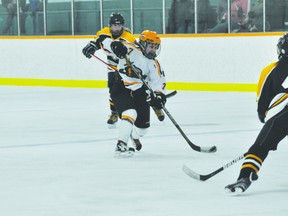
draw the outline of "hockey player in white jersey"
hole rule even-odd
[[[156,32],[147,30],[144,30],[139,37],[139,41],[133,44],[121,41],[113,41],[111,44],[111,49],[119,59],[118,67],[118,71],[121,77],[121,82],[113,86],[111,93],[112,100],[113,100],[117,111],[121,118],[121,124],[119,128],[119,135],[116,147],[116,156],[132,156],[135,152],[134,148],[128,146],[129,139],[131,139],[136,150],[141,150],[142,146],[139,138],[145,135],[150,125],[150,106],[154,109],[161,110],[166,102],[165,90],[166,84],[165,76],[159,62],[156,58],[160,52],[161,46],[161,41]],[[148,83],[155,94],[151,96],[144,85],[142,80]],[[133,63],[134,72],[128,63],[126,59]],[[139,78],[136,73],[141,75],[142,79]],[[135,67],[137,71],[135,74]]]

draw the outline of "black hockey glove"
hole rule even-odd
[[[90,41],[83,49],[82,52],[87,58],[91,58],[91,55],[95,53],[96,49],[97,51],[98,49],[95,42],[94,41]]]
[[[166,102],[166,97],[163,93],[159,92],[155,92],[155,96],[149,96],[147,100],[151,107],[155,109],[162,109],[164,106]]]
[[[265,123],[265,115],[263,115],[259,113],[258,112],[258,117],[261,123]]]
[[[126,55],[128,51],[126,46],[125,45],[124,46],[122,42],[118,41],[113,41],[110,46],[111,46],[111,48],[114,53],[118,58],[123,59]]]

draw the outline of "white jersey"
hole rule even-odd
[[[161,67],[159,62],[155,59],[149,59],[143,55],[141,49],[137,45],[129,43],[123,42],[123,43],[128,49],[127,57],[131,62],[141,73],[141,75],[148,84],[152,89],[154,91],[162,92],[164,95],[166,88],[166,81],[164,72]],[[135,74],[127,64],[125,58],[123,59],[119,59],[118,68],[119,73],[126,88],[130,89],[134,91],[141,88],[143,84],[142,80],[138,78]]]

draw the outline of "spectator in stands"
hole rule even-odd
[[[6,8],[8,13],[7,16],[6,23],[2,31],[3,34],[7,34],[8,32],[11,28],[13,24],[13,20],[14,18],[17,14],[17,0],[2,0],[2,6]],[[25,24],[27,15],[28,7],[27,3],[26,5],[26,0],[21,0],[19,1],[20,7],[20,30],[22,34],[25,34],[26,32]]]
[[[43,4],[42,0],[29,0],[30,4],[29,11],[30,9],[32,19],[33,27],[33,35],[37,35],[45,33],[44,32],[43,25],[43,14],[38,14],[39,12],[43,12]]]
[[[20,30],[21,34],[26,34],[26,19],[28,15],[29,5],[26,1],[27,0],[21,0],[19,1],[20,7]]]
[[[194,15],[193,10],[194,12],[194,5],[192,1],[190,0],[173,0],[169,14],[168,25],[167,33],[194,33],[195,31],[195,27],[193,22],[192,21]]]
[[[247,13],[250,5],[249,4],[248,0],[232,0],[231,7],[231,32],[236,32],[243,31],[244,20],[246,19]],[[227,4],[227,0],[223,1],[219,1],[218,10],[219,23],[213,28],[208,32],[210,33],[228,33],[228,21]],[[225,1],[226,3],[226,8],[225,5]]]
[[[266,11],[266,17],[267,21],[269,21],[271,27],[271,31],[283,31],[287,30],[287,25],[284,24],[288,22],[288,0],[267,0],[265,1]]]
[[[248,16],[244,23],[245,29],[246,31],[251,32],[263,32],[264,28],[263,23],[263,0],[258,0],[252,4],[252,7],[248,14]],[[265,27],[265,31],[270,31],[271,27],[269,22],[266,18]]]
[[[168,22],[167,33],[195,33],[195,17],[194,6],[195,8],[194,0],[173,0],[169,14]],[[198,31],[196,32],[203,32],[209,23],[209,14],[212,10],[211,9],[209,0],[197,0],[197,11]]]
[[[227,0],[218,0],[218,5],[216,10],[217,16],[217,23],[221,23],[224,19],[222,19],[226,16],[228,3]]]
[[[12,25],[14,16],[16,15],[17,11],[17,4],[16,0],[2,0],[2,6],[6,8],[8,13],[7,16],[6,23],[2,31],[3,34],[7,34]]]
[[[208,0],[197,0],[197,13],[198,29],[197,33],[205,33],[217,23],[216,19],[216,15],[215,10],[213,10],[210,4],[210,1]]]

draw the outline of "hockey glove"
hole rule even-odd
[[[265,115],[263,115],[259,113],[258,112],[258,117],[261,123],[265,123]]]
[[[148,102],[152,108],[157,109],[159,110],[163,108],[166,102],[166,97],[163,93],[159,92],[155,92],[155,96],[152,96],[148,97],[147,102],[148,100]]]
[[[128,51],[126,46],[125,45],[124,46],[122,42],[118,41],[113,41],[110,46],[111,46],[111,48],[114,53],[118,58],[123,59],[126,55]]]
[[[87,58],[91,58],[91,55],[95,53],[96,49],[97,51],[98,49],[95,42],[94,41],[90,41],[83,49],[82,52]]]

